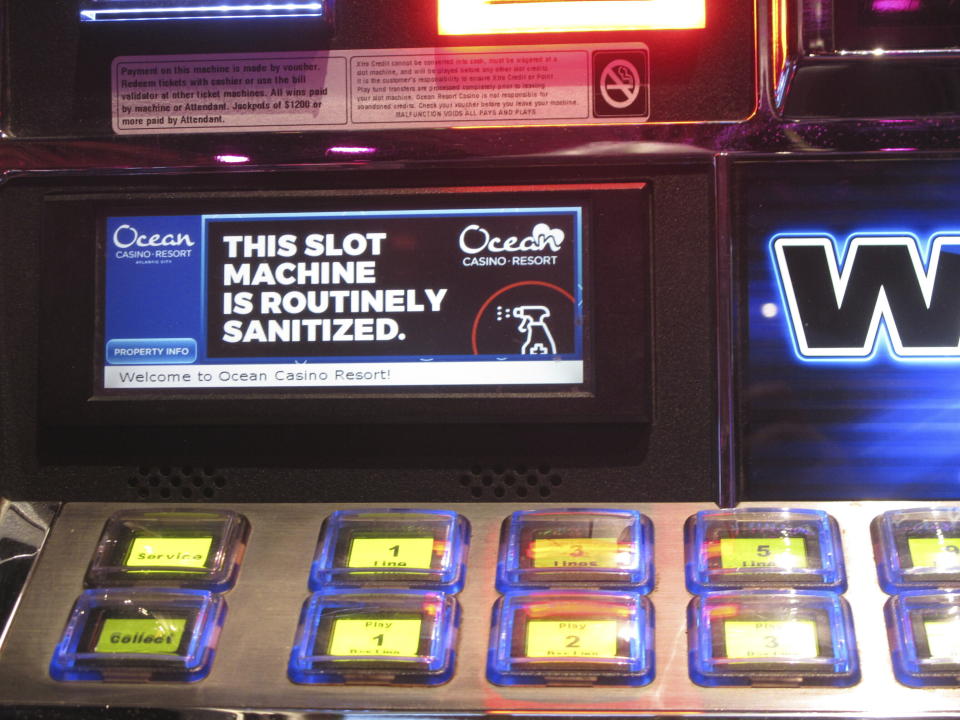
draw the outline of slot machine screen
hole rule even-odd
[[[582,389],[588,385],[584,370],[585,308],[582,234],[583,206],[513,208],[490,207],[416,210],[105,217],[103,322],[104,358],[103,391],[316,387],[557,386]],[[143,292],[148,287],[162,289],[160,294]]]
[[[869,494],[876,497],[948,498],[957,496],[960,412],[956,401],[960,338],[956,284],[960,279],[960,223],[953,200],[960,185],[960,166],[953,160],[913,162],[841,161],[826,163],[795,163],[740,166],[744,192],[738,202],[740,245],[741,433],[747,493],[758,499],[780,497],[850,499]]]

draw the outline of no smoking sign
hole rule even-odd
[[[593,52],[593,75],[594,91],[593,95],[594,115],[598,117],[625,116],[634,117],[646,117],[649,113],[648,95],[649,91],[648,68],[648,53],[644,50],[636,50],[624,51],[611,50]]]

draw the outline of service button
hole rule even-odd
[[[648,683],[654,678],[653,609],[648,599],[637,593],[617,593],[570,590],[535,592],[508,591],[494,607],[487,678],[497,685],[616,685],[640,686]]]
[[[249,534],[249,524],[244,516],[234,511],[166,510],[120,511],[111,516],[106,523],[85,579],[86,587],[116,587],[125,586],[176,587],[204,589],[214,592],[224,592],[232,587],[237,577]]]
[[[227,606],[221,596],[199,590],[145,589],[119,589],[87,590],[76,601],[61,640],[56,649],[50,665],[51,676],[58,681],[109,681],[113,682],[198,681],[207,675],[214,659],[217,641]]]

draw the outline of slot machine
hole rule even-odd
[[[960,2],[940,0],[73,0],[51,3],[5,1],[3,8],[0,267],[0,714],[6,717],[186,717],[457,716],[947,717],[960,703],[960,251]]]

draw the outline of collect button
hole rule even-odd
[[[194,338],[172,338],[170,339],[116,339],[108,341],[106,347],[106,363],[113,365],[161,365],[194,363],[197,359],[197,344]]]
[[[86,590],[77,600],[50,664],[51,677],[60,681],[104,681],[127,682],[168,681],[195,681],[207,676],[214,659],[216,644],[227,606],[221,596],[199,590],[137,589]]]

